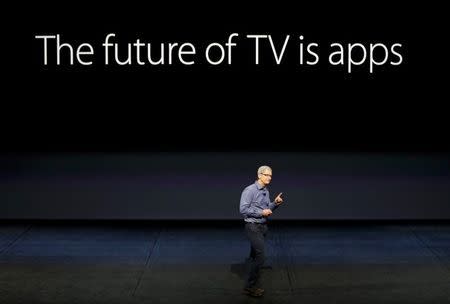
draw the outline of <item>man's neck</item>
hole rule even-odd
[[[260,187],[264,188],[265,186],[266,185],[259,180],[257,180],[257,184],[258,183]]]

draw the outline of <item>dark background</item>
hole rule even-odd
[[[99,2],[88,4],[69,2],[64,4],[42,3],[12,8],[14,18],[3,27],[7,30],[4,60],[6,77],[2,107],[1,184],[2,206],[0,218],[140,218],[149,219],[236,218],[241,189],[253,181],[257,167],[263,163],[274,166],[273,192],[284,191],[289,202],[278,218],[449,218],[449,166],[448,115],[445,107],[446,68],[444,24],[440,8],[399,3],[300,4],[226,3],[211,5],[156,4]],[[192,42],[199,52],[210,42],[224,43],[232,32],[239,33],[231,65],[210,66],[199,58],[194,66],[103,66],[101,44],[108,33],[115,33],[121,45],[140,39],[144,42]],[[402,44],[403,65],[378,67],[370,75],[368,64],[357,67],[349,75],[344,67],[333,67],[328,64],[328,46],[331,42]],[[261,64],[255,67],[252,44],[242,38],[249,34],[271,34],[280,43],[288,33],[294,42],[303,34],[305,43],[315,42],[320,44],[319,65],[298,67],[296,48],[287,49],[286,62],[278,66],[271,61],[269,49],[262,53]],[[88,42],[95,46],[94,66],[67,65],[42,65],[42,46],[34,35],[60,34],[62,39],[73,44]]]
[[[163,153],[97,153],[19,156],[0,159],[3,168],[9,168],[2,177],[0,185],[0,200],[7,203],[2,206],[2,217],[12,219],[16,218],[35,219],[89,219],[218,220],[239,219],[239,198],[244,187],[254,182],[259,164],[270,164],[273,168],[273,181],[269,188],[272,198],[280,192],[284,193],[285,205],[278,209],[272,219],[308,219],[352,219],[446,219],[450,211],[449,177],[448,173],[449,161],[448,157],[394,154],[272,152],[268,153],[254,152],[189,152],[191,153],[167,152]]]

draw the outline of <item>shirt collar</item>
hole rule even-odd
[[[261,190],[267,188],[265,186],[261,186],[258,182],[259,181],[255,181],[256,186],[258,190]]]

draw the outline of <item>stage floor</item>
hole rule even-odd
[[[247,267],[245,261],[250,249],[241,222],[114,222],[8,222],[0,223],[0,300],[2,304],[15,303],[256,303],[450,303],[450,223],[360,222],[356,223],[336,222],[301,223],[297,222],[270,222],[267,246],[268,263],[274,267],[263,271],[261,282],[266,291],[262,298],[254,299],[241,294]]]

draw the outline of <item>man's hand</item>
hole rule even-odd
[[[271,215],[272,213],[271,209],[263,209],[262,211],[262,215],[265,217],[267,217]]]
[[[282,195],[282,191],[275,199],[275,204],[277,205],[281,205],[279,204],[283,203],[283,198],[281,197]]]

